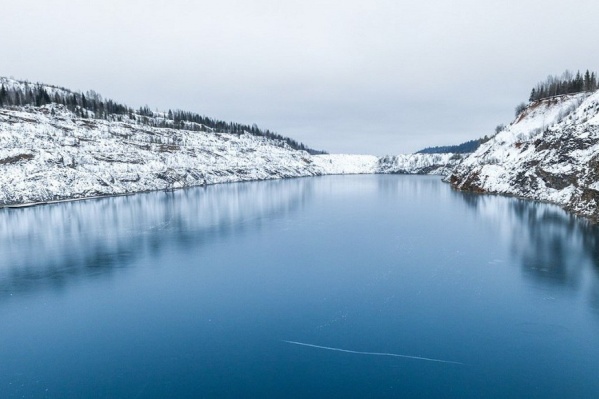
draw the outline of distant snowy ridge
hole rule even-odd
[[[0,205],[15,205],[178,188],[218,183],[333,174],[392,173],[438,173],[437,162],[443,163],[448,156],[424,155],[380,158],[367,155],[311,155],[305,151],[291,149],[285,142],[248,134],[232,134],[154,127],[138,123],[124,114],[118,121],[77,117],[63,105],[50,104],[39,107],[32,106],[0,108]]]
[[[324,174],[424,174],[447,175],[452,169],[464,157],[460,154],[450,154],[407,154],[379,157],[371,155],[354,155],[336,154],[318,155],[312,157],[314,164],[322,168]]]
[[[424,174],[445,175],[449,174],[454,167],[462,160],[465,154],[455,154],[451,153],[433,154],[416,153],[414,154],[405,154],[393,156],[387,156],[381,157],[378,161],[377,173],[407,174]]]
[[[370,155],[337,154],[328,154],[326,155],[318,155],[312,157],[314,164],[322,170],[324,174],[370,174],[378,172],[378,157]]]
[[[510,125],[463,160],[446,179],[457,189],[469,191],[504,194],[554,203],[597,222],[599,221],[599,92],[556,96],[536,101],[529,104]]]

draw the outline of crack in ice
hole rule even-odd
[[[290,344],[309,347],[327,350],[356,354],[376,356],[384,356],[404,358],[418,360],[433,362],[452,364],[463,365],[465,363],[454,361],[423,357],[390,353],[371,352],[357,351],[338,348],[316,345],[312,344],[286,340],[281,341]]]

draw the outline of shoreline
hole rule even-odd
[[[102,199],[117,197],[133,196],[139,194],[153,193],[163,191],[167,193],[181,190],[227,184],[247,183],[264,181],[331,176],[358,175],[389,175],[412,176],[438,176],[442,182],[448,184],[452,190],[462,193],[482,195],[498,196],[557,206],[564,211],[580,220],[593,225],[599,225],[599,220],[595,219],[591,216],[586,215],[575,209],[570,208],[570,205],[514,194],[462,189],[453,184],[446,179],[450,176],[425,174],[421,173],[385,173],[375,172],[373,173],[333,173],[314,175],[277,177],[258,179],[252,179],[246,180],[242,179],[223,182],[216,182],[165,189],[156,189],[136,191],[124,193],[97,195],[87,197],[67,198],[55,200],[0,205],[0,209],[16,210],[47,205],[52,205],[71,202]]]
[[[487,195],[504,197],[509,198],[513,198],[526,201],[556,206],[563,210],[565,212],[580,220],[590,224],[599,226],[599,219],[595,216],[587,215],[571,207],[573,205],[566,204],[530,197],[515,194],[484,191],[478,191],[465,189],[461,189],[445,179],[445,176],[442,181],[445,183],[449,184],[452,189],[457,192],[478,195]]]
[[[154,189],[102,195],[96,195],[87,197],[67,198],[55,200],[41,201],[24,203],[6,204],[0,204],[0,210],[5,209],[15,210],[39,206],[50,205],[71,202],[100,199],[115,197],[133,196],[134,195],[164,191],[165,193],[194,188],[213,186],[223,184],[249,183],[254,182],[280,180],[288,179],[309,178],[328,176],[363,175],[389,175],[412,176],[438,176],[443,182],[444,176],[440,175],[417,173],[378,173],[326,173],[315,175],[277,177],[258,179],[237,180],[221,182],[216,182],[165,189]]]

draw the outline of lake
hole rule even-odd
[[[170,192],[158,192],[0,211],[0,398],[140,398],[261,397],[560,398],[599,398],[599,230],[555,207],[511,198],[454,192],[436,176],[365,175],[309,178],[221,185]]]

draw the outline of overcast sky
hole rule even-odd
[[[412,152],[427,146],[455,144],[492,133],[496,125],[511,122],[516,104],[528,99],[531,87],[548,75],[579,69],[599,70],[599,1],[566,2],[551,0],[488,1],[472,0],[432,1],[373,0],[363,1],[290,0],[147,1],[3,0],[0,15],[0,75],[54,84],[85,91],[90,89],[136,108],[147,103],[152,109],[183,109],[224,120],[255,124],[331,152],[390,154]]]

